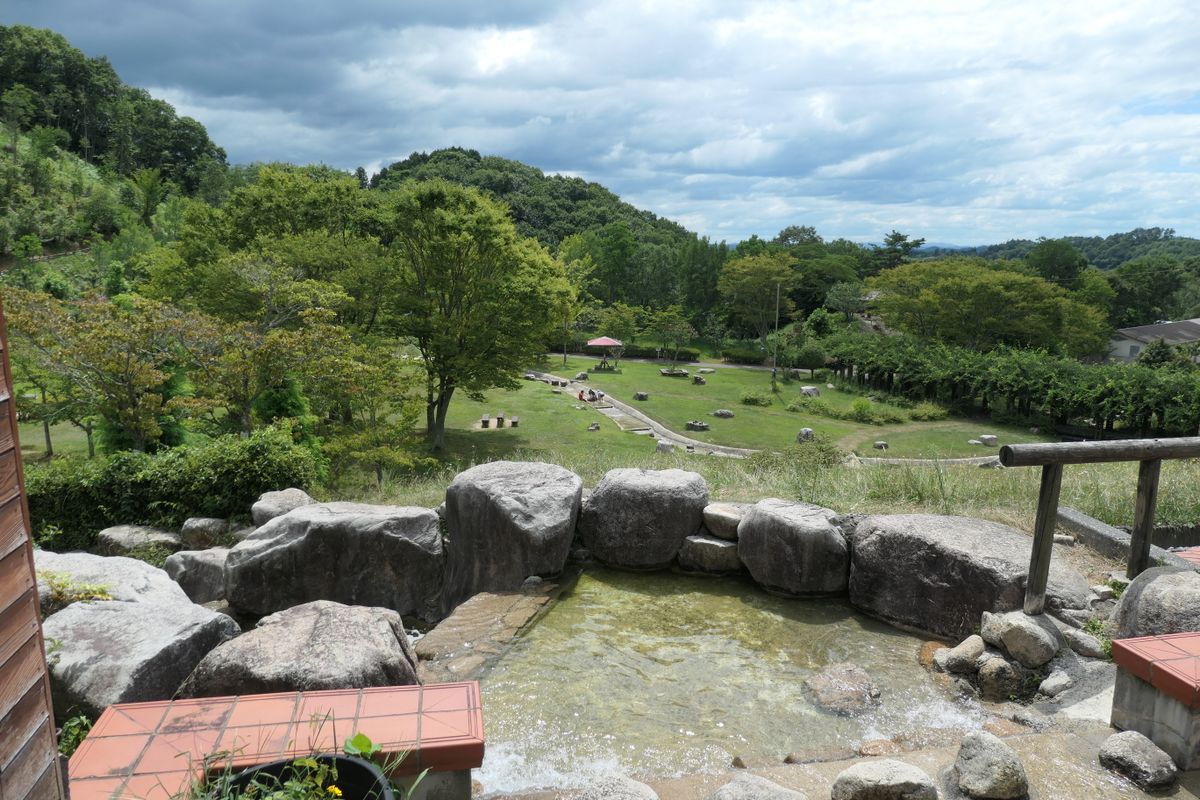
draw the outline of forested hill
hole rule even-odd
[[[1114,269],[1124,263],[1145,256],[1165,256],[1180,260],[1200,256],[1200,239],[1176,236],[1173,229],[1153,227],[1136,229],[1103,237],[1063,237],[1063,241],[1068,242],[1085,256],[1090,265],[1102,269]],[[950,249],[927,247],[919,251],[920,257],[938,257],[946,255],[976,255],[991,259],[1024,259],[1039,242],[1026,239],[1014,239],[1003,243],[970,248]]]
[[[593,264],[591,292],[603,302],[622,301],[657,307],[675,301],[692,308],[710,308],[716,301],[717,276],[728,252],[724,244],[712,244],[674,222],[628,204],[604,186],[575,177],[545,174],[534,166],[494,156],[484,156],[474,150],[454,147],[416,154],[386,167],[370,179],[372,189],[393,189],[407,180],[440,178],[487,191],[509,206],[520,234],[536,238],[568,259],[589,256]],[[360,182],[367,179],[360,171]]]
[[[0,112],[8,129],[64,131],[62,146],[86,160],[122,177],[143,169],[158,169],[163,177],[190,195],[198,191],[206,180],[222,178],[227,155],[211,141],[203,125],[189,117],[179,117],[172,106],[141,89],[125,85],[105,57],[90,58],[54,31],[18,25],[0,27]]]

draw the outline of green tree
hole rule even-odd
[[[1036,273],[1046,280],[1069,290],[1079,289],[1080,277],[1087,266],[1087,258],[1066,240],[1060,239],[1055,240],[1043,239],[1025,256],[1026,263],[1034,269]]]
[[[1170,319],[1172,308],[1172,298],[1184,283],[1184,273],[1178,259],[1163,255],[1147,255],[1128,261],[1109,273],[1109,278],[1116,295],[1113,304],[1112,320],[1115,327],[1128,327],[1149,324]]]
[[[736,317],[753,329],[765,348],[767,336],[779,320],[788,320],[794,308],[788,294],[796,279],[788,255],[776,253],[763,254],[735,258],[725,263],[718,284],[719,290]]]
[[[667,308],[654,312],[649,325],[649,331],[661,345],[664,353],[670,353],[669,361],[673,364],[677,361],[678,352],[681,347],[696,336],[696,332],[684,315],[681,306],[673,305]]]
[[[894,268],[910,260],[912,252],[917,249],[925,242],[925,238],[910,239],[908,235],[892,230],[885,238],[882,246],[873,246],[873,256],[870,268],[872,274]]]
[[[439,180],[407,184],[387,198],[387,215],[382,237],[394,256],[399,278],[392,325],[396,334],[413,338],[421,353],[426,373],[426,428],[433,448],[444,447],[446,414],[454,393],[459,389],[476,398],[489,388],[516,388],[515,374],[542,351],[543,343],[556,326],[555,309],[569,288],[563,267],[535,242],[519,236],[504,207],[477,191]]]
[[[152,227],[153,218],[160,205],[166,198],[167,188],[158,169],[145,168],[134,172],[128,180],[132,192],[135,210],[143,225],[148,228]]]
[[[851,321],[854,314],[862,313],[866,309],[865,290],[862,283],[854,282],[840,282],[833,285],[826,294],[824,305],[828,308],[843,314],[846,321]]]
[[[815,376],[815,370],[825,366],[827,359],[827,354],[824,348],[817,342],[810,339],[798,350],[795,359],[796,366],[810,371],[810,378]]]

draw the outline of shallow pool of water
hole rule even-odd
[[[953,700],[940,691],[917,661],[920,639],[855,613],[844,600],[791,600],[765,594],[748,582],[683,576],[669,573],[635,574],[597,569],[587,571],[541,622],[522,638],[482,682],[488,755],[478,776],[488,792],[577,785],[594,775],[615,770],[645,776],[667,776],[726,770],[733,755],[782,757],[790,752],[856,746],[864,741],[935,728],[965,731],[981,726],[984,715],[975,705]],[[821,711],[804,696],[803,679],[830,664],[849,661],[864,668],[882,690],[881,705],[855,717],[840,717]]]

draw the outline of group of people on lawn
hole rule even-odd
[[[581,401],[592,402],[603,399],[606,394],[602,391],[588,389],[585,397],[585,392],[581,389],[578,393],[578,399]]]

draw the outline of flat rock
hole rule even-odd
[[[530,576],[551,577],[561,573],[567,559],[581,506],[582,478],[567,469],[547,463],[498,461],[477,466],[458,474],[446,492],[445,584],[441,609],[447,613],[464,600],[480,592],[515,590]]]
[[[850,602],[861,610],[898,625],[961,640],[970,634],[984,611],[1001,612],[1022,607],[1032,538],[999,523],[960,517],[916,514],[873,516],[861,520],[851,537]],[[1051,560],[1047,599],[1048,608],[1086,608],[1090,594],[1086,579],[1059,557]]]
[[[273,519],[301,507],[314,504],[316,501],[303,490],[296,488],[289,488],[281,490],[267,492],[261,495],[251,508],[251,513],[255,526],[261,526]]]
[[[1055,670],[1041,682],[1038,689],[1039,693],[1051,697],[1056,697],[1072,687],[1074,682],[1070,675],[1066,672],[1061,670]]]
[[[831,800],[937,800],[937,790],[932,778],[920,768],[902,762],[889,759],[880,759],[853,765],[838,775],[832,787]]]
[[[225,569],[226,599],[235,609],[262,616],[321,598],[351,605],[377,606],[433,620],[440,618],[440,598],[443,582],[443,547],[438,515],[430,508],[379,506],[350,503],[329,503],[303,506],[271,520],[230,550]]]
[[[578,526],[583,543],[595,558],[606,565],[639,570],[664,568],[674,561],[687,537],[699,531],[708,501],[708,486],[700,474],[676,469],[662,470],[616,469],[608,472],[596,486],[584,504]]]
[[[712,536],[727,540],[736,541],[738,537],[737,529],[742,518],[751,505],[747,503],[716,502],[708,504],[704,509],[703,514],[704,526]]]
[[[742,772],[738,774],[731,780],[709,796],[707,800],[807,800],[807,796],[802,793],[788,789],[757,775]]]
[[[588,785],[576,796],[575,800],[658,800],[658,794],[647,785],[622,776],[610,776],[595,781]]]
[[[1028,781],[1022,764],[1015,751],[995,735],[980,730],[967,734],[962,741],[954,766],[958,788],[969,797],[991,800],[1016,800],[1028,795]]]
[[[1177,767],[1171,758],[1143,734],[1133,731],[1126,731],[1111,735],[1105,741],[1099,753],[1099,761],[1106,768],[1124,775],[1140,787],[1147,790],[1162,789],[1174,783],[1177,777]]]
[[[816,704],[825,710],[835,713],[848,715],[860,712],[878,703],[881,693],[868,674],[860,667],[851,663],[841,663],[828,666],[820,672],[805,679],[804,684],[805,688]]]
[[[177,552],[168,557],[164,564],[164,569],[169,576],[178,583],[193,603],[201,604],[224,599],[225,595],[224,569],[229,552],[229,548],[211,548],[204,550],[190,550]]]
[[[314,601],[263,618],[256,628],[212,650],[196,666],[178,691],[183,698],[296,691],[309,691],[417,684],[415,658],[399,614],[389,609],[344,605],[329,601]]]
[[[231,618],[184,600],[170,603],[105,601],[73,604],[45,619],[44,628],[55,708],[65,718],[81,711],[95,717],[112,703],[164,700],[172,698],[181,683],[210,650],[240,634],[240,628]]]
[[[1045,615],[1030,616],[1019,610],[1002,614],[982,613],[981,636],[986,643],[1000,648],[1023,666],[1033,669],[1048,663],[1065,643],[1059,630]]]
[[[181,529],[180,536],[182,548],[186,550],[205,550],[226,543],[230,529],[228,520],[216,518],[205,518],[201,517],[185,519]]]
[[[694,535],[686,538],[678,557],[679,566],[684,570],[716,574],[726,574],[740,571],[742,567],[736,542],[703,535]]]
[[[1120,639],[1200,630],[1200,572],[1173,567],[1156,567],[1144,571],[1131,582],[1122,595],[1112,616],[1116,631],[1113,638]]]
[[[746,511],[738,527],[738,554],[755,581],[767,589],[791,595],[836,594],[846,591],[850,562],[849,545],[837,524],[841,519],[837,512],[814,505],[769,498],[759,502]]]
[[[174,532],[143,525],[119,525],[104,529],[97,534],[95,548],[99,555],[110,556],[123,556],[138,550],[151,547],[161,548],[173,553],[181,548],[181,536]]]
[[[1101,640],[1081,630],[1067,627],[1060,630],[1062,635],[1071,650],[1083,657],[1095,659],[1107,659]]]
[[[126,557],[106,557],[81,552],[59,553],[42,550],[34,550],[35,569],[39,576],[39,598],[44,613],[52,613],[51,609],[62,606],[51,595],[49,581],[45,578],[51,574],[69,584],[83,584],[102,587],[113,600],[128,602],[189,603],[189,599],[181,587],[163,570],[139,560]]]
[[[973,673],[976,669],[976,661],[984,654],[986,647],[985,641],[979,634],[972,634],[955,647],[949,650],[945,658],[945,670],[957,674]]]

